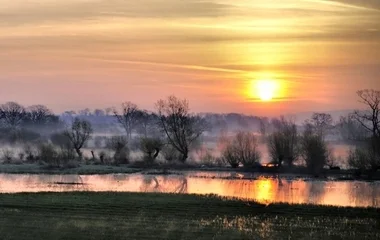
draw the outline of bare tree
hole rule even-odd
[[[309,172],[314,174],[317,176],[320,174],[323,168],[326,164],[328,159],[328,149],[326,144],[322,137],[319,133],[312,134],[304,133],[304,135],[301,142],[303,159],[304,159]]]
[[[353,115],[357,121],[361,124],[363,128],[372,133],[372,137],[380,137],[380,91],[365,89],[366,90],[361,90],[356,93],[360,97],[360,102],[366,105],[367,109],[363,111],[356,110]]]
[[[313,113],[311,119],[306,121],[309,123],[310,123],[316,133],[323,138],[325,138],[325,137],[330,130],[332,129],[333,125],[333,120],[331,114],[323,113]]]
[[[33,123],[37,124],[41,124],[46,123],[49,119],[49,117],[53,115],[53,112],[45,106],[43,105],[34,105],[29,107],[28,107],[26,111],[27,111],[28,120]]]
[[[115,109],[113,110],[114,114],[114,115],[120,124],[122,125],[126,132],[128,139],[131,140],[132,138],[132,132],[135,128],[137,124],[138,116],[138,108],[136,104],[129,102],[123,102],[121,108],[121,113],[120,113]]]
[[[181,100],[173,96],[169,96],[167,100],[160,100],[156,103],[156,107],[158,111],[158,115],[160,120],[160,125],[167,137],[170,144],[182,154],[181,162],[185,162],[188,157],[189,150],[191,146],[201,135],[205,131],[207,127],[204,119],[198,116],[191,115],[189,112],[189,104],[187,100]]]
[[[91,138],[91,135],[93,131],[91,124],[88,121],[79,119],[80,118],[75,118],[74,122],[72,124],[71,128],[67,130],[64,132],[65,134],[69,139],[72,145],[79,157],[80,158],[82,158],[82,152],[81,150],[86,142]]]
[[[146,155],[144,159],[145,160],[148,162],[152,163],[158,156],[160,152],[164,146],[164,144],[162,140],[158,138],[146,138],[146,137],[141,139],[140,146],[141,151]]]
[[[15,128],[19,126],[24,118],[25,118],[25,112],[26,114],[25,108],[21,105],[15,102],[7,102],[7,103],[0,105],[0,119],[4,121],[6,125],[7,125],[12,128]]]
[[[351,152],[349,159],[349,164],[353,167],[364,169],[370,169],[375,172],[380,166],[380,100],[380,91],[371,89],[372,90],[367,89],[363,90],[357,91],[357,95],[359,96],[360,102],[366,105],[367,109],[361,111],[357,110],[352,114],[352,116],[369,136],[364,140],[364,146],[357,147],[355,151]]]
[[[361,142],[365,140],[369,137],[369,131],[363,131],[363,129],[362,125],[358,122],[353,114],[350,114],[346,116],[341,116],[339,122],[337,123],[336,128],[339,132],[340,135],[343,140],[353,142]]]
[[[129,162],[129,158],[128,139],[124,136],[115,136],[111,137],[107,142],[107,147],[114,151],[114,155],[113,157],[116,164],[126,164]]]
[[[258,142],[256,137],[253,133],[247,132],[238,132],[231,142],[229,142],[223,152],[223,157],[224,161],[228,163],[233,167],[237,167],[241,163],[245,167],[252,167],[260,161],[261,154],[258,150]]]
[[[268,144],[269,152],[273,162],[278,163],[279,167],[284,162],[291,167],[296,160],[297,160],[300,154],[300,151],[298,143],[299,137],[298,139],[297,129],[296,125],[293,120],[290,119],[288,120],[283,117],[276,120],[275,130],[268,138]]]
[[[151,137],[155,138],[160,137],[161,133],[162,133],[157,126],[158,126],[159,120],[157,115],[153,113],[151,113],[146,110],[141,110],[143,111],[137,111],[136,116],[137,120],[136,129],[139,134],[144,136],[146,138]]]

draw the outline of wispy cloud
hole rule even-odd
[[[242,110],[238,104],[247,100],[242,93],[248,82],[261,76],[262,71],[270,74],[284,82],[289,94],[281,99],[276,99],[275,104],[289,103],[300,109],[309,106],[297,103],[309,101],[315,105],[322,104],[321,98],[334,102],[327,106],[347,106],[355,104],[354,98],[347,101],[348,92],[354,92],[359,87],[375,87],[380,75],[380,16],[380,0],[356,0],[272,0],[239,1],[233,0],[144,0],[136,1],[114,0],[38,0],[34,1],[16,0],[0,0],[0,78],[2,89],[8,89],[1,96],[0,101],[21,94],[25,101],[41,94],[44,85],[69,90],[71,84],[80,82],[82,87],[88,85],[94,96],[105,89],[114,92],[112,101],[118,101],[127,94],[143,102],[151,99],[142,99],[138,92],[145,88],[148,98],[157,98],[169,92],[178,93],[197,101],[197,106],[207,108],[207,101],[214,104],[208,108],[219,109],[227,106]],[[68,96],[55,90],[50,100],[58,105]],[[11,81],[25,82],[18,90]],[[29,91],[35,82],[42,89]],[[101,99],[88,99],[88,104],[95,103]],[[41,83],[40,79],[51,81],[49,85]]]

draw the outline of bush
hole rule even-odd
[[[328,156],[328,151],[327,146],[323,139],[321,135],[306,134],[302,139],[301,146],[302,144],[302,149],[303,157],[305,161],[307,167],[310,173],[317,175],[319,175],[323,169],[327,162]]]
[[[161,139],[157,138],[142,138],[140,142],[140,150],[145,154],[144,159],[145,161],[150,162],[154,162],[154,161],[158,156],[164,145]]]
[[[31,145],[27,144],[28,145],[24,145],[23,152],[25,155],[25,159],[27,162],[34,163],[37,159],[37,155],[36,151]]]
[[[360,148],[358,147],[356,148],[350,149],[348,157],[348,164],[351,168],[358,169],[366,169],[370,168],[370,155],[364,148]]]
[[[106,151],[100,151],[98,155],[99,156],[100,164],[109,164],[111,161],[111,159],[109,155]]]
[[[114,136],[110,138],[107,143],[108,148],[114,151],[114,158],[115,164],[125,164],[129,163],[129,156],[128,141],[126,137],[122,136]]]
[[[38,146],[38,151],[39,159],[41,163],[47,164],[48,167],[54,168],[63,167],[67,167],[71,164],[72,165],[75,161],[76,163],[76,156],[74,150],[72,149],[63,148],[57,149],[54,145],[50,144],[42,144]]]
[[[256,165],[260,160],[261,155],[258,149],[258,142],[256,136],[252,133],[238,132],[233,140],[228,143],[225,149],[222,154],[224,161],[231,165],[231,167],[237,167],[241,163],[245,167],[252,167]]]
[[[60,148],[58,152],[58,157],[61,161],[61,163],[67,164],[68,162],[72,162],[76,160],[76,155],[73,149],[71,148]]]
[[[379,157],[374,154],[374,152],[369,149],[361,147],[356,147],[358,148],[352,149],[350,151],[348,157],[348,165],[352,168],[360,170],[377,170],[380,165],[380,161]]]
[[[209,167],[218,166],[222,166],[223,164],[223,160],[222,162],[220,158],[216,158],[209,150],[207,150],[201,153],[199,158],[200,164]]]
[[[231,144],[232,145],[227,145],[223,151],[222,154],[223,157],[222,158],[225,163],[229,164],[232,168],[236,168],[239,166],[240,162],[239,157],[238,159],[237,154],[235,146]]]
[[[43,163],[47,164],[50,167],[60,167],[59,154],[55,147],[51,144],[42,144],[38,146],[38,148],[39,160]]]
[[[10,149],[3,149],[2,153],[3,163],[9,164],[10,163],[11,163],[14,157],[14,151]]]
[[[269,152],[273,163],[277,163],[281,166],[284,161],[288,166],[292,166],[294,162],[298,159],[299,155],[299,146],[298,142],[299,138],[297,134],[297,130],[296,126],[293,122],[285,120],[284,118],[280,118],[276,131],[270,135],[269,135],[267,140]]]

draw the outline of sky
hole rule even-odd
[[[126,101],[132,101],[144,109],[153,110],[155,101],[170,95],[188,99],[193,112],[234,112],[257,115],[274,116],[291,113],[353,109],[361,107],[355,92],[360,89],[372,88],[380,90],[380,0],[344,0],[338,1],[316,0],[150,0],[129,1],[123,0],[0,0],[0,102],[15,101],[25,105],[44,104],[58,112],[71,109],[115,107]],[[271,101],[258,101],[254,82],[268,79],[276,83],[277,89]]]

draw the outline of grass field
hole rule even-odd
[[[346,208],[281,204],[263,205],[255,203],[229,199],[224,199],[214,196],[183,195],[148,193],[74,193],[0,194],[0,239],[4,240],[23,239],[159,239],[291,239],[380,239],[380,209],[362,208]]]

